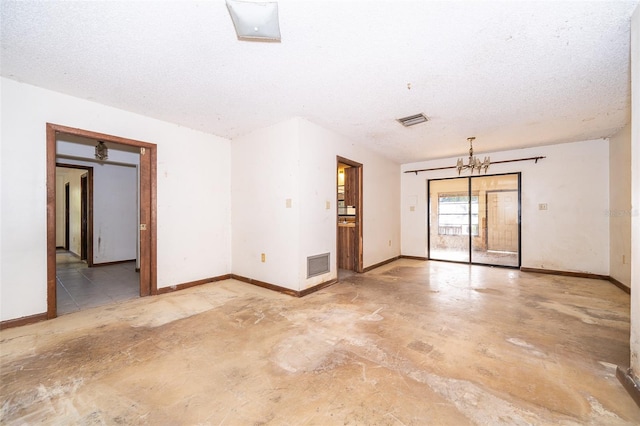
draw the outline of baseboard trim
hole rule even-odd
[[[220,276],[214,277],[193,281],[170,286],[157,289],[156,295],[164,294],[186,289],[189,288],[209,283],[229,279],[231,278],[231,274],[226,274]]]
[[[555,270],[543,269],[524,267],[520,267],[520,271],[525,272],[537,273],[555,275],[576,277],[583,278],[596,279],[609,281],[610,277],[606,275],[602,275],[589,273],[566,271]]]
[[[640,407],[640,384],[635,379],[631,369],[624,369],[617,365],[616,372],[616,376],[625,389],[629,394],[636,404]]]
[[[107,266],[125,263],[131,262],[135,262],[137,260],[135,259],[130,259],[128,260],[124,260],[105,262],[97,263],[93,263],[92,266],[93,267]]]
[[[37,314],[9,320],[1,321],[0,324],[0,330],[2,330],[17,327],[44,321],[48,319],[46,311],[45,313]]]
[[[338,282],[337,279],[326,281],[316,285],[300,291],[290,289],[280,286],[262,281],[234,274],[231,274],[231,279],[233,279],[274,291],[298,298],[306,296],[334,284]]]
[[[311,287],[305,289],[301,291],[297,292],[298,293],[297,297],[303,297],[313,293],[337,283],[338,282],[337,278],[332,280],[326,281]]]
[[[621,282],[612,277],[609,277],[609,281],[617,287],[619,288],[626,293],[630,295],[632,290]]]
[[[399,256],[400,259],[405,259],[418,260],[425,261],[430,260],[426,257],[414,256],[404,255]]]
[[[290,289],[273,284],[258,280],[238,275],[234,274],[231,274],[231,279],[233,279],[254,285],[274,291],[296,297],[300,297],[298,291]]]
[[[391,258],[373,265],[367,267],[363,269],[363,273],[365,273],[382,266],[397,260],[401,257],[400,256],[396,256]]]

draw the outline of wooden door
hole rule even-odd
[[[357,272],[363,272],[363,169],[363,165],[359,163],[337,156],[337,168],[338,170],[344,167],[344,205],[349,207],[346,214],[352,218],[348,224],[338,222],[336,243],[337,247],[337,258],[338,268],[350,270]],[[341,200],[341,195],[339,194],[337,199]]]
[[[69,227],[70,223],[70,184],[66,182],[65,186],[64,203],[64,221],[65,225],[64,234],[64,249],[68,251],[70,246],[70,231]]]
[[[358,203],[358,167],[349,167],[345,169],[345,204],[348,206],[356,206]]]
[[[356,238],[356,226],[338,226],[338,268],[349,270],[356,270],[357,265]]]
[[[88,232],[88,175],[84,173],[81,177],[81,237],[81,260],[87,260]]]

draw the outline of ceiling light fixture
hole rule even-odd
[[[401,123],[403,126],[408,127],[428,121],[428,119],[424,114],[420,113],[420,114],[413,115],[397,119],[397,121]]]
[[[281,37],[279,25],[278,6],[277,2],[250,1],[230,0],[226,0],[226,4],[230,14],[239,40],[252,41],[280,41]]]
[[[98,143],[95,148],[95,157],[97,160],[104,161],[108,159],[108,149],[104,142],[102,141],[98,141]]]
[[[473,155],[473,146],[472,144],[476,137],[469,137],[468,139],[470,146],[469,153],[468,164],[465,165],[462,158],[458,158],[456,167],[460,176],[461,171],[469,169],[472,174],[475,169],[478,169],[478,174],[480,174],[481,170],[484,169],[485,174],[490,164],[490,157],[486,156],[483,161],[481,161]]]

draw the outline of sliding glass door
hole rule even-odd
[[[514,174],[482,176],[433,180],[428,181],[429,212],[428,216],[429,226],[428,251],[430,259],[513,267],[520,267],[520,173]]]

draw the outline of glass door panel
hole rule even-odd
[[[472,236],[471,263],[518,267],[520,263],[519,248],[520,250],[519,174],[505,175],[481,176],[471,178],[471,191],[478,199],[478,214],[477,219],[479,226],[478,232]]]
[[[470,203],[468,178],[457,178],[453,179],[430,180],[428,184],[429,200],[429,259],[465,262],[470,262],[469,232],[474,233],[478,227],[478,200],[472,197]]]

